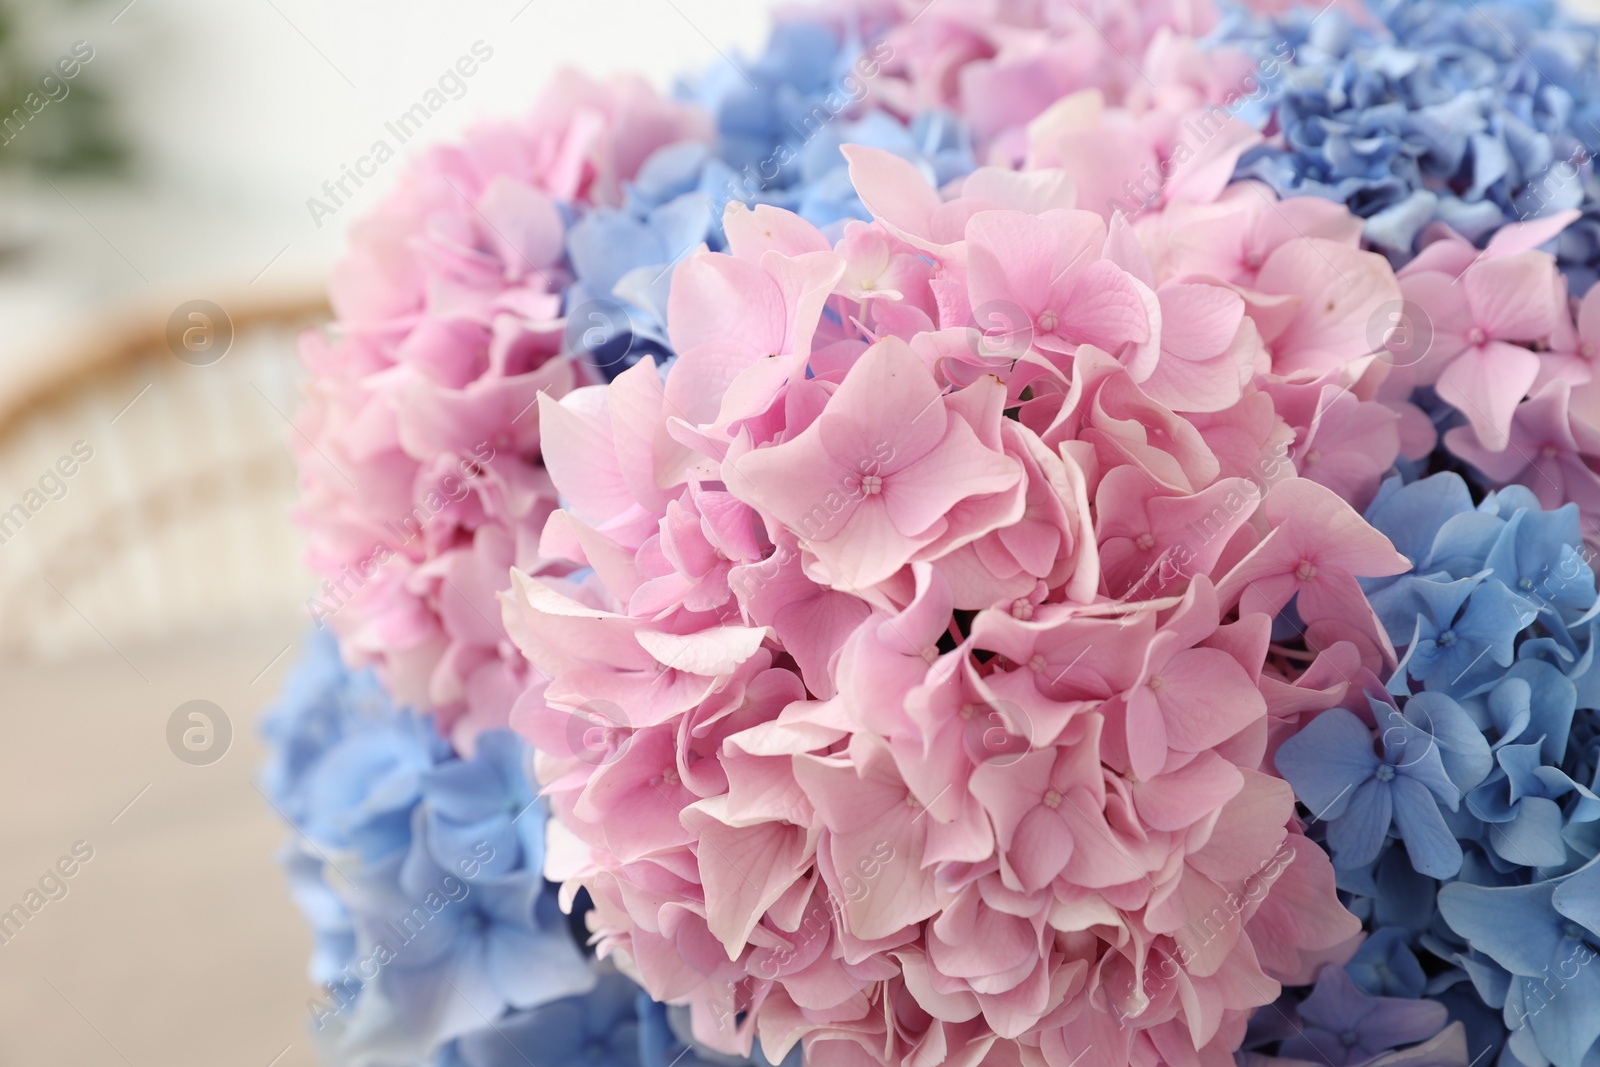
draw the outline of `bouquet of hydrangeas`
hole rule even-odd
[[[1591,1067],[1600,1060],[1600,744],[1599,602],[1587,544],[1600,542],[1600,406],[1592,401],[1595,179],[1583,135],[1600,103],[1596,31],[1533,3],[1412,0],[1307,10],[1186,4],[880,0],[788,14],[761,58],[687,81],[670,100],[639,84],[561,76],[531,114],[418,158],[379,211],[359,225],[334,285],[335,329],[310,336],[302,467],[320,633],[268,726],[267,795],[296,832],[284,855],[293,890],[317,936],[311,1023],[333,1062],[357,1064],[808,1064],[820,1067],[1213,1067],[1238,1062]]]

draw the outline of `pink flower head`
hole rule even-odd
[[[1459,409],[1469,424],[1446,432],[1443,445],[1497,485],[1520,483],[1536,493],[1547,506],[1577,502],[1587,527],[1600,516],[1600,389],[1595,376],[1596,345],[1600,343],[1600,291],[1592,288],[1582,300],[1568,300],[1565,278],[1556,271],[1554,258],[1537,249],[1577,217],[1570,211],[1500,229],[1482,251],[1447,230],[1424,249],[1401,276],[1405,292],[1436,336],[1425,358],[1409,374],[1397,373],[1382,385],[1380,395],[1415,423],[1418,415],[1401,402],[1414,380],[1435,382],[1439,396]]]
[[[1321,207],[1288,210],[1310,236],[1248,206],[1261,190],[1211,191],[1129,222],[1074,207],[1075,183],[1062,169],[984,170],[940,193],[903,159],[855,147],[846,154],[871,222],[845,227],[836,242],[777,208],[728,213],[729,252],[690,256],[675,272],[670,332],[680,354],[661,382],[650,368],[540,402],[541,442],[562,507],[544,523],[541,565],[503,599],[506,632],[542,676],[516,705],[555,814],[547,875],[590,891],[597,942],[659,998],[689,1006],[697,1037],[723,1050],[781,1056],[800,1042],[814,1062],[910,1066],[931,1047],[959,1062],[1064,1067],[1091,1045],[1095,1064],[1223,1061],[1242,1039],[1247,1016],[1359,928],[1335,897],[1331,868],[1304,845],[1288,788],[1269,772],[1269,751],[1303,709],[1335,705],[1389,650],[1356,582],[1406,563],[1338,494],[1362,494],[1399,451],[1392,410],[1376,402],[1368,304],[1399,294],[1392,273],[1354,246],[1355,227]],[[1011,47],[950,3],[918,63],[961,66]],[[1207,260],[1200,245],[1213,212],[1248,224],[1248,241]],[[610,707],[600,745],[572,744],[572,716]],[[1308,628],[1285,657],[1270,637],[1291,601]],[[1043,68],[1011,51],[984,72],[998,84]],[[1228,916],[1216,938],[1193,933],[1217,914]]]
[[[1435,337],[1427,355],[1428,374],[1442,398],[1461,410],[1484,443],[1497,450],[1505,448],[1515,406],[1525,397],[1539,375],[1540,359],[1526,345],[1547,339],[1556,329],[1559,307],[1552,257],[1534,250],[1513,255],[1486,256],[1471,263],[1458,277],[1442,271],[1407,271],[1402,283],[1405,297],[1426,310]]]
[[[710,135],[705,114],[659,97],[637,80],[602,85],[570,72],[558,77],[527,120],[476,129],[460,146],[436,149],[417,160],[376,213],[353,228],[351,253],[335,271],[332,300],[340,322],[337,342],[309,334],[302,349],[312,375],[301,423],[299,457],[305,491],[299,518],[309,531],[309,563],[327,579],[309,606],[314,618],[335,628],[350,659],[378,664],[399,701],[433,709],[464,746],[479,729],[503,725],[519,693],[536,680],[502,626],[496,596],[509,587],[508,570],[545,571],[538,547],[540,532],[558,500],[542,461],[541,396],[561,396],[593,377],[562,343],[561,292],[571,280],[563,265],[566,226],[560,202],[577,208],[618,201],[622,185],[659,146]]]
[[[952,412],[927,368],[905,342],[888,338],[864,352],[814,422],[790,441],[746,454],[732,462],[727,481],[763,512],[783,523],[822,564],[835,588],[858,589],[886,580],[947,529],[945,514],[964,498],[1000,494],[1020,484],[1021,466],[1002,452],[987,448],[961,413]],[[999,389],[998,384],[978,384],[968,389]],[[963,531],[968,541],[988,530]]]
[[[1544,507],[1552,509],[1575,502],[1586,516],[1600,514],[1600,477],[1589,464],[1600,460],[1600,428],[1571,412],[1571,389],[1567,382],[1559,379],[1551,381],[1514,410],[1506,447],[1495,451],[1485,447],[1472,426],[1456,427],[1444,436],[1449,450],[1472,464],[1498,484],[1521,484],[1533,491]]]

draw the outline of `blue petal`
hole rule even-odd
[[[1440,879],[1452,877],[1460,870],[1462,855],[1460,847],[1441,816],[1434,796],[1420,783],[1403,775],[1397,775],[1390,785],[1393,799],[1393,819],[1414,868],[1421,873]]]
[[[1560,947],[1560,918],[1553,906],[1554,884],[1549,882],[1509,887],[1484,887],[1455,882],[1441,888],[1438,898],[1440,912],[1451,928],[1476,948],[1513,974],[1532,977],[1541,975]]]
[[[1352,791],[1344,814],[1329,823],[1328,839],[1336,866],[1359,866],[1372,862],[1383,847],[1393,817],[1393,802],[1389,783],[1369,779]]]
[[[1336,820],[1342,815],[1356,786],[1371,778],[1378,765],[1370,729],[1353,714],[1343,708],[1332,708],[1320,714],[1295,735],[1284,742],[1275,756],[1275,767],[1294,788],[1298,797],[1317,817]]]
[[[1552,867],[1560,864],[1566,859],[1566,847],[1561,835],[1563,827],[1561,810],[1555,802],[1541,797],[1525,797],[1517,804],[1515,813],[1511,821],[1489,824],[1488,841],[1497,854],[1510,862],[1529,867]]]

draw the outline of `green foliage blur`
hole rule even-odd
[[[10,140],[0,144],[0,168],[10,171],[32,171],[52,175],[118,174],[129,164],[129,148],[118,128],[110,97],[101,83],[100,72],[92,62],[70,81],[69,95],[58,101],[51,101],[43,112]],[[63,11],[104,6],[94,0],[0,0],[0,118],[21,106],[30,92],[36,92],[42,76],[53,72],[56,61],[71,43],[70,39],[57,42],[50,48],[41,47],[39,26],[64,23]]]

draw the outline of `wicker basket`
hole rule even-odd
[[[213,628],[220,621],[280,617],[304,602],[312,583],[300,563],[301,542],[290,519],[297,481],[289,446],[300,376],[294,337],[307,326],[327,319],[326,304],[317,292],[219,300],[232,324],[233,341],[223,357],[203,366],[177,358],[168,338],[177,301],[142,309],[71,340],[0,394],[0,634],[0,655],[62,656],[91,647],[118,646]]]

